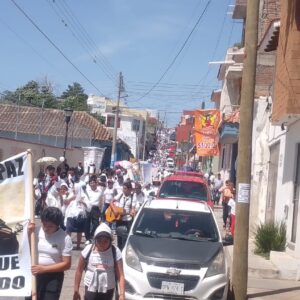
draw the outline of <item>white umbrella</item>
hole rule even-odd
[[[39,164],[44,164],[49,163],[49,164],[53,163],[57,161],[57,159],[53,157],[43,157],[39,159],[35,162]]]

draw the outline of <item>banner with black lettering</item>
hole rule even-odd
[[[31,265],[30,250],[27,232],[27,225],[30,218],[30,201],[32,201],[32,196],[29,190],[30,185],[28,173],[31,166],[28,165],[27,152],[25,152],[0,162],[0,299],[5,296],[14,297],[27,296],[31,296]]]

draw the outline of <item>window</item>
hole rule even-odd
[[[114,128],[114,124],[115,116],[113,115],[107,115],[106,120],[106,127]],[[118,118],[118,122],[117,127],[120,128],[120,118]]]
[[[132,125],[132,131],[138,132],[140,128],[140,120],[134,119],[133,118]]]
[[[204,239],[218,241],[218,234],[216,225],[211,214],[207,213],[198,212],[162,209],[152,209],[144,208],[135,225],[133,230],[135,235],[142,235],[151,237],[170,238],[181,238],[190,239],[195,241]]]
[[[206,185],[198,182],[178,181],[165,181],[162,186],[160,190],[159,197],[164,198],[173,198],[175,197],[188,199],[199,200],[207,201],[207,190]]]
[[[223,145],[222,151],[221,166],[222,170],[225,166],[225,149]]]

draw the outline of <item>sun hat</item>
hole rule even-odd
[[[112,233],[110,227],[106,224],[105,223],[101,223],[96,229],[94,235],[95,238],[102,236],[109,237],[111,240],[112,238]]]

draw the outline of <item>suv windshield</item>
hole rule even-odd
[[[144,235],[142,236],[153,238],[153,237],[162,238],[184,239],[198,241],[218,241],[219,237],[217,228],[213,217],[210,213],[186,211],[144,208],[142,212],[140,213],[133,229],[133,233],[136,235]]]
[[[207,201],[207,190],[206,185],[198,182],[188,181],[175,181],[177,180],[171,181],[164,181],[159,193],[158,197],[163,198],[183,198],[190,199]]]

